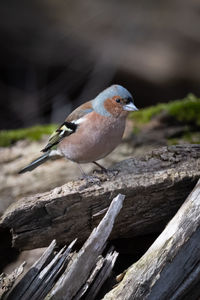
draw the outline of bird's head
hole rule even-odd
[[[102,115],[108,116],[111,115],[116,117],[121,116],[126,116],[129,111],[136,111],[138,110],[136,106],[134,105],[133,98],[129,91],[123,87],[119,85],[112,85],[99,94],[93,101],[93,106],[96,111]]]

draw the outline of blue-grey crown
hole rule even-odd
[[[111,115],[104,107],[103,103],[106,99],[111,98],[115,96],[119,96],[122,98],[131,98],[132,100],[132,96],[129,91],[120,85],[112,85],[98,94],[96,98],[92,101],[92,105],[95,111],[102,115],[106,116],[110,116]]]

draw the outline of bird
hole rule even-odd
[[[30,171],[31,171],[53,157],[58,156],[64,157],[78,164],[83,176],[87,176],[83,171],[80,164],[90,163],[92,162],[102,170],[106,171],[108,170],[101,165],[96,161],[105,157],[111,152],[120,144],[125,128],[126,117],[130,111],[137,111],[138,109],[135,105],[131,94],[127,89],[120,85],[114,84],[104,90],[93,99],[81,105],[73,111],[50,137],[46,146],[40,151],[44,153],[17,173],[21,174]]]

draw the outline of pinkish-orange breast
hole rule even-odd
[[[64,156],[73,161],[81,163],[85,163],[95,161],[100,159],[104,157],[114,150],[121,141],[123,134],[125,126],[125,118],[105,117],[94,112],[87,115],[85,122],[81,123],[76,132],[65,138],[60,142],[59,147]]]

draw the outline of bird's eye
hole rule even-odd
[[[118,103],[120,103],[120,98],[117,98],[116,101]]]

